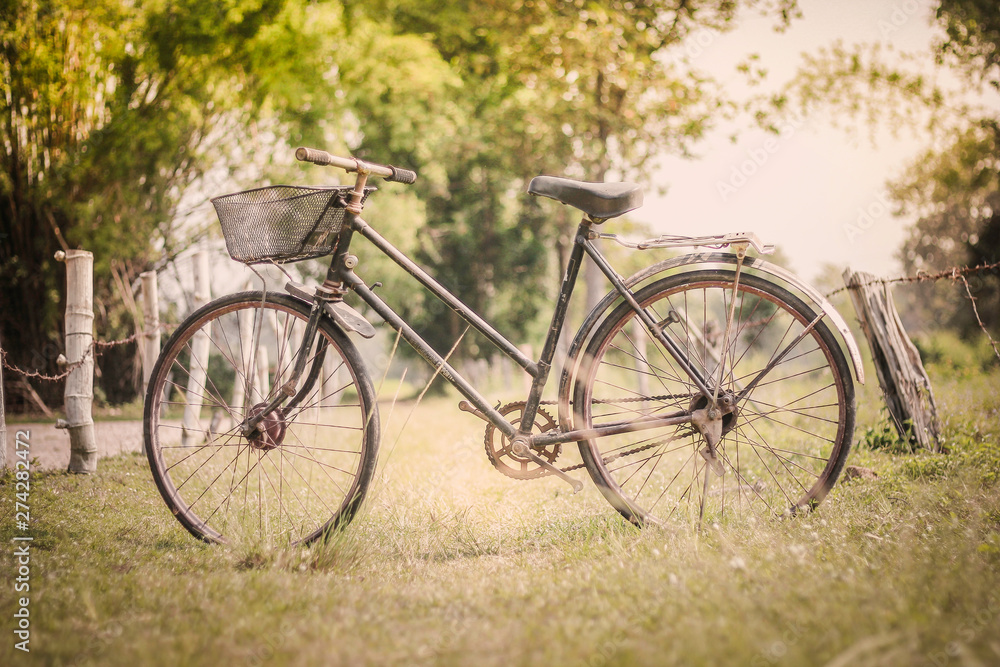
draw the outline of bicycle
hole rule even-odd
[[[665,235],[636,244],[599,231],[601,225],[642,205],[642,188],[632,183],[595,184],[542,175],[532,180],[527,192],[572,206],[582,213],[541,356],[534,361],[360,218],[373,176],[413,184],[415,172],[299,147],[296,159],[357,174],[354,185],[312,188],[279,185],[213,198],[230,256],[247,264],[332,257],[323,284],[309,287],[289,281],[284,292],[252,291],[220,297],[188,316],[170,336],[152,372],[144,407],[145,449],[157,487],[174,515],[192,535],[209,542],[260,540],[309,543],[350,522],[364,498],[375,468],[380,432],[376,395],[364,361],[348,335],[373,336],[375,327],[343,300],[351,291],[464,396],[458,408],[486,421],[486,453],[497,470],[518,480],[557,476],[579,491],[584,485],[570,473],[583,466],[611,505],[635,525],[786,515],[814,508],[836,482],[850,450],[855,418],[854,385],[843,348],[847,348],[858,382],[865,382],[858,348],[844,320],[820,294],[788,272],[747,253],[771,251],[752,232],[690,238]],[[356,235],[366,238],[524,370],[532,380],[526,400],[500,407],[489,402],[356,274],[358,259],[349,250]],[[613,288],[585,319],[569,348],[559,377],[555,416],[542,398],[584,255],[594,261]],[[633,249],[692,247],[705,250],[660,261],[628,278],[620,277],[594,243],[604,238]],[[557,463],[563,445],[577,442],[584,464],[560,469]]]

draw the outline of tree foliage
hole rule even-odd
[[[886,43],[851,45],[836,43],[806,55],[795,77],[777,94],[755,108],[759,124],[770,126],[793,105],[811,111],[826,109],[848,129],[889,127],[896,131],[909,128],[923,134],[935,146],[917,158],[904,175],[889,186],[899,214],[915,220],[898,255],[906,272],[939,272],[954,267],[995,263],[1000,257],[1000,173],[997,109],[982,104],[982,97],[1000,88],[1000,14],[994,0],[939,0],[932,19],[941,32],[930,54],[902,54],[892,50],[892,36],[909,19],[906,15],[881,22],[880,27]],[[910,326],[948,326],[968,335],[979,328],[963,285],[945,281],[914,286],[903,310]],[[985,324],[998,326],[1000,276],[996,272],[971,278],[969,286]],[[950,78],[941,74],[957,75],[958,84],[948,88],[939,82]],[[927,62],[936,62],[942,69],[927,71]]]
[[[563,258],[577,220],[573,212],[539,205],[522,194],[529,178],[543,172],[602,182],[607,175],[644,180],[650,161],[665,152],[688,154],[690,146],[731,108],[731,101],[672,53],[695,28],[730,29],[739,4],[727,1],[531,0],[444,0],[432,4],[419,0],[383,0],[348,4],[353,12],[387,19],[399,35],[424,36],[462,82],[454,104],[460,120],[440,167],[445,171],[443,186],[426,190],[427,228],[420,255],[465,302],[488,317],[504,316],[504,332],[520,336],[533,321],[539,303],[554,295],[554,272],[543,270]],[[416,301],[410,312],[440,349],[448,347],[462,329],[457,318],[430,298]],[[762,10],[785,11],[779,22],[790,20],[794,2],[746,3]]]
[[[936,11],[937,22],[946,32],[938,47],[941,61],[951,58],[953,63],[975,82],[988,84],[994,88],[1000,89],[1000,12],[994,0],[942,0]]]
[[[504,323],[503,330],[517,337],[532,327],[557,255],[576,221],[570,211],[541,205],[522,194],[528,178],[542,172],[599,180],[609,175],[642,179],[652,159],[663,152],[686,154],[703,133],[736,106],[716,86],[693,70],[678,49],[696,29],[729,30],[740,7],[772,14],[780,27],[796,14],[795,0],[479,0],[347,0],[320,2],[305,0],[153,0],[137,3],[126,0],[11,0],[0,8],[3,168],[0,178],[0,322],[14,362],[53,371],[54,354],[40,360],[35,352],[45,340],[59,343],[62,273],[51,257],[58,247],[94,250],[100,337],[116,337],[131,328],[123,294],[140,271],[160,265],[191,237],[179,204],[193,191],[205,194],[202,178],[228,164],[251,166],[234,179],[247,188],[287,170],[287,159],[276,155],[296,144],[316,145],[417,168],[422,177],[412,192],[373,206],[392,213],[387,234],[426,263],[473,308]],[[404,313],[419,322],[437,347],[451,346],[459,324],[437,304],[400,289]],[[302,180],[319,180],[318,172],[297,172]]]
[[[58,339],[62,274],[52,257],[58,248],[82,247],[95,251],[95,274],[100,304],[111,303],[113,273],[126,283],[155,258],[154,238],[165,238],[181,189],[196,179],[205,163],[201,152],[229,112],[246,103],[232,93],[241,86],[239,71],[245,71],[248,41],[281,12],[281,1],[174,2],[127,3],[114,0],[55,2],[48,0],[14,0],[0,8],[0,39],[2,43],[3,109],[0,118],[5,165],[0,180],[0,288],[5,346],[16,362],[39,364],[34,352],[44,339]],[[104,312],[98,328],[114,329],[113,313]]]
[[[917,218],[900,251],[900,258],[907,273],[935,273],[955,267],[988,265],[1000,261],[1000,132],[996,122],[984,122],[959,134],[945,150],[927,152],[891,188],[891,197],[900,204],[900,213]],[[915,285],[906,309],[910,322],[934,323],[954,328],[967,335],[978,330],[978,324],[968,303],[964,285],[943,281],[937,284]],[[969,286],[985,325],[1000,325],[1000,270],[971,277]]]

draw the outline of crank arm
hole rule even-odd
[[[515,442],[512,447],[512,452],[518,456],[527,457],[535,463],[570,484],[575,494],[583,489],[583,483],[575,479],[532,451],[531,447],[521,442]]]
[[[462,411],[467,412],[486,422],[490,422],[486,415],[476,408],[467,400],[463,400],[459,402],[458,408]]]

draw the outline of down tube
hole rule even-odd
[[[485,415],[494,426],[508,437],[513,438],[518,430],[489,404],[485,398],[438,353],[432,348],[397,314],[383,301],[377,296],[356,276],[352,274],[346,279],[352,290],[396,331],[446,380],[454,386],[479,410]]]

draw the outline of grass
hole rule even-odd
[[[704,530],[636,530],[622,522],[591,484],[577,497],[557,479],[518,483],[494,472],[483,453],[481,423],[456,409],[452,399],[427,399],[408,417],[412,404],[383,405],[384,439],[378,475],[362,515],[326,545],[280,549],[209,547],[192,539],[166,511],[141,455],[102,460],[98,475],[34,474],[31,491],[30,656],[13,649],[14,573],[14,484],[9,475],[0,480],[2,556],[0,664],[105,665],[383,665],[659,665],[670,664],[823,665],[971,665],[1000,663],[1000,399],[996,395],[1000,372],[933,379],[951,455],[901,455],[858,447],[849,462],[877,470],[879,479],[842,481],[815,513],[790,520],[709,527]],[[881,420],[874,379],[858,399],[862,409],[855,440]],[[559,462],[576,462],[579,456],[567,450]]]

